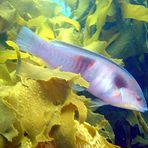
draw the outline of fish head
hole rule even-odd
[[[134,91],[136,90],[132,90],[128,88],[123,88],[125,87],[119,89],[121,96],[121,102],[122,106],[121,107],[129,109],[138,111],[143,112],[148,111],[148,109],[145,98],[141,90],[141,89]]]

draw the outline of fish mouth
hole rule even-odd
[[[120,105],[116,105],[116,107],[118,107],[126,109],[133,110],[141,112],[147,112],[148,111],[148,107],[146,105],[145,107],[132,105],[133,104],[128,105],[130,104],[123,104],[125,105],[121,104]]]

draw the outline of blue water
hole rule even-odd
[[[63,2],[65,1],[57,0],[52,0],[52,2],[54,2],[61,6],[62,10],[61,13],[65,16],[69,17],[71,15],[71,11],[70,7],[66,6],[67,5]],[[51,0],[50,1],[51,3]]]

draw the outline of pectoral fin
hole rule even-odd
[[[81,85],[74,84],[73,86],[72,84],[72,89],[77,92],[81,92],[86,90],[86,88],[84,87],[79,86]]]
[[[90,107],[92,110],[95,110],[100,107],[106,105],[108,105],[108,103],[104,102],[104,101],[97,98],[95,98],[95,100],[94,98],[92,102],[91,100]]]

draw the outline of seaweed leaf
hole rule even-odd
[[[141,5],[134,5],[129,3],[123,2],[122,5],[122,14],[124,18],[130,18],[135,19],[141,21],[148,22],[148,8],[145,7]]]
[[[72,28],[61,28],[57,30],[59,32],[57,37],[55,38],[58,40],[59,40],[72,44],[82,46],[81,40],[80,39],[80,35],[76,32],[75,32],[74,28],[70,27]]]
[[[101,41],[97,40],[99,41],[94,41],[86,46],[83,47],[94,52],[100,53],[101,54],[107,57],[109,56],[105,50],[107,46],[107,42],[105,41]],[[101,53],[101,51],[102,51],[102,52]]]
[[[56,111],[56,109],[53,104],[49,100],[47,95],[43,88],[39,85],[39,83],[32,80],[27,80],[29,81],[25,81],[25,84],[29,87],[27,87],[20,83],[18,83],[13,87],[11,87],[11,92],[9,95],[9,97],[4,99],[11,108],[16,112],[17,118],[20,123],[22,127],[29,136],[34,145],[35,143],[36,145],[36,140],[40,140],[40,137],[38,137],[42,132],[43,129],[47,129],[45,127],[47,126],[49,121],[52,120],[54,121],[50,123],[51,127],[53,123],[54,124],[59,124],[59,120],[58,119],[59,116],[58,111],[56,115],[55,113]],[[45,135],[43,136],[47,138],[45,139],[48,139],[47,135]],[[56,122],[55,123],[54,118],[55,118],[57,118]],[[33,94],[39,94],[37,95],[33,96],[35,95]],[[55,116],[53,117],[53,114],[55,114]],[[31,111],[31,115],[30,113]]]
[[[146,122],[141,114],[141,113],[134,111],[129,113],[128,114],[127,119],[132,126],[136,125],[137,124],[141,133],[143,133],[146,137],[148,134],[148,126]]]
[[[29,19],[27,22],[27,26],[30,28],[36,27],[40,27],[46,20],[46,18],[44,16],[40,15],[40,16],[33,18]]]
[[[24,138],[21,140],[21,148],[32,148],[32,144],[29,138],[25,137],[22,137]]]
[[[86,81],[78,74],[73,73],[69,72],[62,72],[58,69],[53,70],[46,68],[41,67],[33,65],[34,64],[26,63],[22,62],[20,66],[18,67],[17,74],[24,77],[29,78],[31,78],[37,80],[42,80],[46,81],[51,79],[53,78],[57,78],[62,79],[66,81],[71,81],[71,83],[77,84],[79,85],[87,88],[89,85],[87,81]],[[35,74],[38,73],[38,75]]]
[[[12,83],[12,80],[7,67],[5,64],[0,64],[0,87],[2,85],[6,85],[7,83],[7,85]]]
[[[73,19],[67,18],[69,17],[61,16],[57,16],[55,17],[49,19],[49,20],[53,25],[57,25],[56,24],[60,26],[63,26],[61,25],[66,23],[72,25],[76,30],[80,30],[80,26],[79,22]]]
[[[102,147],[106,148],[110,147],[112,148],[116,148],[119,146],[116,146],[107,142],[107,140],[100,135],[99,134],[96,128],[85,122],[82,124],[81,124],[77,121],[74,120],[74,109],[72,106],[68,106],[64,108],[62,112],[62,117],[61,126],[53,129],[52,131],[52,135],[53,135],[56,141],[56,145],[61,147],[66,148],[73,147],[71,148],[80,147]],[[65,141],[63,146],[63,141],[59,140],[57,140],[61,138],[62,137],[67,140]],[[72,122],[69,122],[70,121]],[[70,127],[72,128],[69,128]]]
[[[65,147],[65,143],[69,147],[75,147],[80,144],[92,146],[100,146],[101,145],[115,147],[117,147],[113,145],[108,143],[105,138],[104,138],[98,134],[97,129],[89,124],[84,122],[87,116],[87,111],[86,107],[81,99],[83,97],[77,95],[72,91],[70,86],[75,83],[83,86],[88,87],[88,83],[81,78],[80,75],[75,74],[66,72],[62,72],[58,69],[52,70],[38,66],[22,61],[17,70],[17,75],[23,79],[23,83],[19,82],[15,85],[11,86],[7,86],[7,90],[4,86],[0,90],[1,97],[2,97],[6,105],[10,107],[15,114],[17,119],[18,123],[21,127],[18,132],[24,131],[28,136],[27,137],[17,138],[17,143],[21,142],[20,143],[25,146],[36,146],[42,143],[49,143],[54,140],[57,146],[59,145]],[[64,139],[60,140],[62,135]],[[40,75],[36,75],[37,72]],[[84,130],[80,130],[81,127]]]
[[[89,5],[89,0],[79,0],[79,2],[77,7],[74,11],[73,9],[73,14],[76,18],[80,18],[85,12],[87,9]]]
[[[119,147],[109,143],[106,139],[99,134],[94,126],[92,126],[89,124],[85,122],[84,124],[80,124],[76,122],[77,123],[77,127],[76,138],[77,147],[100,147],[109,148],[107,147],[115,148],[119,148]]]
[[[96,11],[92,14],[87,17],[85,28],[87,33],[86,32],[84,43],[82,44],[86,45],[92,42],[93,41],[99,40],[98,39],[98,38],[100,34],[102,28],[105,23],[108,12],[112,2],[112,0],[98,0],[100,1],[96,1]],[[91,32],[90,28],[94,25],[96,25],[96,29],[97,29],[95,33],[91,36],[90,37]]]
[[[1,116],[0,125],[0,134],[7,139],[7,140],[12,142],[12,139],[17,136],[18,136],[18,132],[16,128],[15,129],[14,124],[16,121],[15,115],[13,110],[6,105],[5,104],[1,97],[0,98],[0,118]]]
[[[112,128],[109,123],[105,118],[104,116],[98,113],[95,113],[90,110],[88,110],[87,120],[86,121],[90,124],[94,126],[99,130],[99,134],[106,138],[106,139],[110,139],[113,143],[114,141],[114,134]]]
[[[43,23],[36,31],[37,34],[42,38],[47,41],[50,40],[54,39],[55,37],[54,33],[52,29],[47,22],[45,23]]]
[[[0,63],[4,63],[8,60],[16,60],[17,58],[17,56],[16,51],[12,50],[0,50]],[[21,52],[21,58],[28,58],[30,55],[26,53]]]
[[[5,2],[0,2],[0,32],[5,32],[10,26],[10,24],[14,23],[14,22],[16,18],[16,9],[12,6],[14,5],[12,5],[7,1],[3,1]]]

